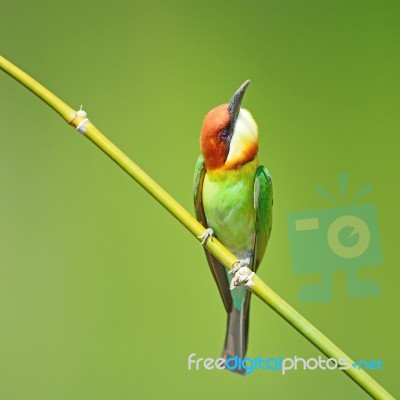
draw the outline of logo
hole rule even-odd
[[[378,283],[372,280],[359,278],[357,273],[360,268],[381,264],[381,250],[376,208],[373,203],[355,204],[360,198],[372,190],[372,186],[367,184],[345,204],[347,181],[347,173],[341,173],[339,177],[341,192],[341,205],[323,209],[289,213],[287,217],[288,233],[293,272],[300,275],[320,273],[321,277],[320,282],[306,285],[301,288],[299,295],[300,300],[313,302],[324,301],[332,301],[333,293],[333,273],[338,270],[346,270],[347,284],[347,294],[351,297],[374,297],[380,295],[380,287]],[[317,193],[329,201],[338,204],[338,200],[327,192],[323,187],[317,187]]]
[[[355,362],[351,364],[350,360],[346,358],[342,358],[337,360],[333,358],[325,359],[319,355],[317,358],[310,358],[306,359],[297,356],[284,358],[283,356],[264,358],[260,356],[253,358],[247,357],[243,359],[237,356],[231,357],[227,359],[221,358],[216,359],[212,358],[204,358],[202,357],[195,359],[196,353],[193,353],[188,356],[188,370],[198,370],[202,369],[211,370],[215,369],[220,370],[228,369],[229,370],[243,370],[247,376],[257,370],[268,371],[280,371],[283,376],[289,371],[301,369],[313,371],[317,369],[324,370],[346,370],[352,367],[360,369],[383,370],[383,362],[379,360],[361,360],[357,363]]]

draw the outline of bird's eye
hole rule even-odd
[[[220,132],[219,135],[220,139],[224,140],[224,141],[228,139],[230,135],[230,133],[226,130],[224,130]]]

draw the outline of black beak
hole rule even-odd
[[[235,93],[230,101],[228,108],[228,110],[230,114],[230,130],[233,134],[233,132],[239,112],[240,111],[241,103],[247,88],[250,83],[250,80],[246,80],[239,88]]]

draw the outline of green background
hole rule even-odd
[[[260,160],[271,170],[274,183],[274,226],[267,254],[260,269],[261,278],[355,359],[381,359],[385,370],[370,373],[394,395],[398,394],[399,280],[398,254],[399,220],[399,140],[400,3],[381,1],[97,1],[22,1],[0,0],[0,52],[75,108],[83,104],[91,119],[106,135],[192,212],[192,174],[199,151],[198,138],[203,117],[210,108],[227,101],[244,79],[252,79],[243,104],[254,114],[260,129]],[[245,378],[221,371],[188,371],[187,358],[191,352],[200,357],[218,357],[223,345],[226,321],[224,311],[199,243],[178,223],[102,153],[62,121],[54,112],[5,74],[0,74],[0,399],[117,399],[140,398],[242,399],[255,396],[272,399],[364,399],[368,396],[340,371],[294,371],[283,376],[273,371],[257,371]],[[287,213],[330,207],[330,203],[314,192],[319,184],[338,197],[338,173],[349,172],[349,193],[353,195],[368,182],[374,189],[359,202],[373,202],[377,207],[383,259],[382,266],[360,269],[360,276],[377,280],[383,290],[380,298],[351,299],[346,295],[344,271],[334,273],[334,301],[327,303],[303,303],[297,298],[300,286],[318,281],[320,275],[302,276],[292,274],[286,219]],[[317,357],[320,353],[268,307],[253,297],[249,351],[250,357]]]

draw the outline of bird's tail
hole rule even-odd
[[[246,292],[245,299],[240,309],[233,307],[232,310],[228,315],[226,339],[223,352],[221,357],[227,360],[226,368],[232,371],[243,375],[246,374],[246,369],[241,365],[241,361],[245,358],[248,340],[249,318],[250,292]],[[229,361],[230,357],[235,359]]]

